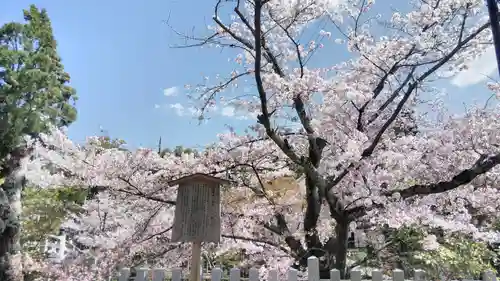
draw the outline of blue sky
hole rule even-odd
[[[161,135],[165,147],[180,145],[195,147],[214,141],[217,133],[226,130],[225,124],[243,126],[249,122],[219,115],[214,116],[211,120],[201,125],[194,119],[176,115],[179,111],[166,105],[177,103],[186,107],[186,99],[183,95],[183,85],[199,83],[203,76],[211,76],[219,73],[223,75],[231,72],[233,64],[228,62],[229,54],[212,50],[196,48],[186,49],[173,49],[169,46],[180,42],[164,21],[169,19],[169,24],[178,30],[190,32],[194,26],[196,31],[203,32],[206,25],[212,23],[210,19],[213,13],[213,1],[196,1],[168,0],[131,1],[103,0],[74,1],[46,0],[3,0],[0,16],[0,23],[22,20],[22,10],[33,4],[47,9],[52,22],[59,51],[66,69],[72,77],[71,85],[78,91],[78,120],[69,128],[69,136],[80,143],[87,136],[99,134],[101,126],[110,136],[125,139],[131,147],[155,147]],[[476,99],[483,100],[486,93],[483,85],[457,87],[450,84],[446,84],[460,99],[455,99],[456,105]],[[348,57],[346,53],[336,52],[335,63]],[[319,62],[325,57],[320,55],[314,59]],[[165,92],[176,95],[164,96],[165,89],[170,89]],[[491,68],[485,67],[484,71],[491,73]]]
[[[59,52],[66,70],[72,76],[71,85],[77,89],[79,97],[78,105],[78,119],[69,129],[70,138],[80,142],[87,136],[98,134],[101,126],[108,131],[110,136],[123,138],[132,146],[141,146],[154,147],[161,135],[166,146],[173,146],[183,144],[187,146],[202,145],[214,140],[217,132],[224,130],[224,125],[232,120],[214,120],[205,125],[198,126],[198,122],[189,118],[178,118],[173,111],[154,109],[155,104],[175,103],[163,95],[163,89],[175,86],[182,88],[184,84],[200,82],[203,76],[215,71],[223,73],[228,71],[221,62],[227,61],[227,56],[203,49],[172,49],[168,47],[179,41],[164,22],[170,17],[170,24],[179,30],[188,31],[195,26],[202,31],[213,13],[211,1],[198,1],[194,6],[191,1],[167,0],[135,1],[95,0],[69,2],[52,0],[7,0],[2,2],[0,13],[0,23],[22,19],[22,9],[26,8],[32,3],[47,9],[52,22]]]

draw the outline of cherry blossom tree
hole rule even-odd
[[[252,126],[248,135],[241,136],[238,149],[246,152],[248,143],[254,144],[258,139],[269,144],[266,153],[281,152],[278,157],[302,168],[305,174],[306,204],[299,238],[289,225],[294,222],[283,212],[274,210],[274,223],[262,225],[283,239],[298,267],[305,266],[307,256],[313,255],[322,257],[322,274],[325,278],[330,268],[338,268],[345,276],[348,229],[350,225],[369,228],[384,225],[394,229],[408,224],[430,229],[439,228],[448,232],[464,232],[478,239],[496,240],[498,236],[488,230],[488,221],[478,222],[478,216],[488,214],[490,219],[497,213],[496,204],[498,197],[496,182],[500,154],[497,148],[497,109],[473,108],[457,118],[447,112],[435,83],[467,68],[467,63],[482,54],[491,42],[488,19],[484,13],[484,2],[477,0],[433,0],[409,1],[410,12],[395,11],[388,18],[370,13],[376,3],[363,0],[333,1],[329,0],[303,1],[240,0],[236,1],[218,1],[215,5],[213,33],[208,37],[184,36],[196,42],[192,45],[227,49],[231,55],[236,51],[234,70],[225,78],[217,75],[215,84],[207,77],[204,83],[191,87],[200,112],[208,112],[216,106],[230,106],[251,116],[257,116],[258,125]],[[342,38],[334,40],[345,46],[352,55],[351,60],[319,67],[308,64],[313,56],[324,51],[336,35]],[[421,111],[416,120],[422,130],[416,134],[398,135],[395,125],[410,121],[401,114],[417,108]],[[238,95],[227,89],[237,86],[253,86],[255,94]],[[330,48],[330,53],[322,52],[322,60],[330,58],[334,49]],[[225,19],[226,9],[231,13],[231,19]]]
[[[200,113],[207,114],[216,106],[231,106],[248,116],[256,116],[257,122],[240,135],[235,131],[220,135],[219,141],[195,157],[158,154],[150,150],[124,151],[102,148],[93,137],[83,148],[71,143],[63,133],[55,131],[34,144],[36,157],[25,164],[24,172],[29,180],[47,186],[84,186],[99,187],[100,192],[85,204],[86,213],[67,225],[80,231],[76,239],[94,249],[100,262],[93,272],[101,276],[109,275],[117,266],[130,266],[147,261],[150,265],[170,267],[183,265],[189,255],[186,245],[169,243],[176,189],[167,182],[184,175],[201,172],[230,179],[235,184],[223,192],[222,216],[224,237],[220,246],[204,245],[204,250],[222,254],[235,249],[243,249],[251,266],[259,265],[263,275],[272,267],[284,272],[290,266],[303,269],[311,255],[320,257],[321,275],[325,278],[331,268],[338,268],[343,276],[355,265],[347,265],[347,243],[349,230],[353,228],[373,230],[415,227],[430,235],[422,241],[428,251],[440,245],[433,233],[438,230],[446,234],[460,233],[472,239],[494,242],[500,237],[490,228],[498,212],[498,176],[500,125],[497,107],[472,107],[459,117],[449,114],[436,86],[438,80],[448,78],[466,67],[468,62],[481,55],[491,42],[488,19],[483,13],[483,2],[478,0],[430,0],[410,1],[410,12],[394,12],[386,19],[370,13],[376,4],[372,1],[303,0],[299,1],[256,0],[239,2],[216,2],[214,34],[207,38],[190,37],[198,45],[242,51],[235,55],[235,70],[225,79],[218,75],[213,85],[211,79],[191,88]],[[325,64],[330,54],[323,54],[322,67],[308,64],[317,53],[327,50],[332,41],[345,45],[353,57],[345,62]],[[269,184],[273,179],[293,175],[299,170],[304,174],[303,184],[286,191]],[[228,89],[236,85],[254,86],[255,94],[238,95]],[[66,270],[66,281],[84,271],[79,266]],[[218,14],[228,7],[235,14],[229,19],[219,18]],[[369,235],[365,242],[377,249],[384,247]],[[57,166],[62,173],[54,174],[43,168],[49,163]],[[305,34],[313,34],[318,40],[304,41]],[[333,40],[335,34],[344,38]],[[498,86],[490,85],[494,92]]]
[[[168,186],[168,182],[175,178],[197,172],[233,178],[237,185],[223,192],[223,241],[221,246],[205,245],[204,249],[218,256],[234,249],[243,249],[256,260],[274,261],[278,264],[287,264],[280,259],[289,260],[288,250],[280,242],[264,232],[257,222],[271,219],[265,214],[273,214],[273,208],[261,194],[249,201],[247,187],[255,186],[251,173],[264,174],[258,179],[265,181],[291,173],[287,168],[274,170],[274,166],[279,163],[272,155],[260,158],[259,166],[250,163],[238,161],[238,155],[230,153],[226,146],[213,147],[205,151],[202,158],[184,154],[181,158],[172,153],[167,153],[161,157],[159,153],[149,149],[130,151],[117,148],[106,148],[101,144],[102,138],[92,137],[83,147],[73,144],[62,131],[55,130],[50,134],[42,134],[39,140],[31,143],[34,153],[33,158],[23,164],[23,175],[31,182],[43,187],[72,186],[90,187],[99,191],[85,203],[83,214],[75,214],[63,226],[76,243],[89,249],[88,255],[72,263],[59,266],[37,263],[32,270],[67,280],[83,280],[108,277],[122,266],[135,266],[145,263],[156,266],[169,268],[185,266],[190,254],[190,247],[181,243],[170,243],[170,238],[175,204],[176,188]],[[255,146],[255,156],[263,155],[264,147]],[[280,196],[277,203],[282,208],[288,207]],[[94,267],[88,259],[98,261],[98,267]]]

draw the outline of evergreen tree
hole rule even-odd
[[[29,149],[24,142],[24,136],[36,137],[40,133],[47,131],[49,125],[66,126],[72,123],[76,117],[76,110],[73,104],[76,99],[75,91],[67,85],[70,77],[64,70],[61,60],[57,53],[56,44],[47,12],[33,5],[24,11],[24,23],[11,22],[0,27],[0,178],[4,179],[0,189],[0,280],[7,281],[18,281],[23,280],[20,240],[21,192],[24,185],[24,180],[16,175],[21,159],[29,154]]]

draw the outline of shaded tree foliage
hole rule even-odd
[[[60,126],[69,126],[76,118],[76,111],[74,104],[76,97],[75,90],[67,85],[71,77],[65,71],[56,49],[57,45],[54,38],[50,20],[46,10],[38,8],[32,4],[24,13],[24,23],[12,22],[3,25],[0,29],[0,140],[0,178],[4,179],[0,189],[0,280],[11,281],[22,280],[22,268],[20,259],[21,193],[25,181],[15,175],[20,166],[20,160],[29,154],[29,150],[24,140],[25,136],[36,137],[39,133],[47,131],[50,125]]]

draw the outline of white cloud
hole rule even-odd
[[[236,108],[232,106],[225,106],[227,107],[223,107],[220,111],[217,112],[222,116],[229,117],[238,120],[243,120],[256,119],[257,117],[257,113],[249,112],[238,110],[236,110]]]
[[[452,79],[451,84],[460,87],[465,87],[479,83],[487,79],[489,75],[493,74],[497,69],[497,62],[494,47],[490,47],[484,54],[477,59],[471,62],[468,69],[463,71],[459,73]]]
[[[201,111],[200,110],[193,107],[189,107],[188,110],[190,114],[194,116],[198,116],[201,115]]]
[[[240,120],[257,120],[258,113],[256,112],[248,112],[244,115],[242,115],[237,118]]]
[[[221,115],[229,117],[233,117],[235,114],[235,109],[232,107],[224,107],[221,112]]]
[[[174,86],[175,87],[172,87],[164,89],[163,94],[166,96],[174,96],[179,95],[177,94],[181,91],[180,90],[179,88]]]
[[[231,106],[227,106],[220,108],[214,106],[205,109],[205,114],[211,115],[210,113],[225,117],[230,118],[237,120],[243,120],[256,119],[257,114],[248,112],[241,112],[237,111],[235,107]],[[162,108],[166,108],[173,111],[177,116],[184,117],[199,117],[201,114],[201,110],[194,107],[186,107],[179,103],[175,103],[171,104],[161,105],[156,104],[154,105],[156,109]]]
[[[169,108],[173,109],[175,113],[179,116],[183,116],[185,112],[184,110],[184,106],[179,103],[174,103],[176,104],[171,104],[170,103]]]
[[[173,110],[175,114],[181,117],[186,116],[199,116],[201,111],[193,107],[185,107],[181,104],[180,103],[176,103],[174,104],[170,104],[166,105],[166,107]]]
[[[160,105],[159,104],[155,104],[154,107],[155,109],[159,109],[160,107]]]

